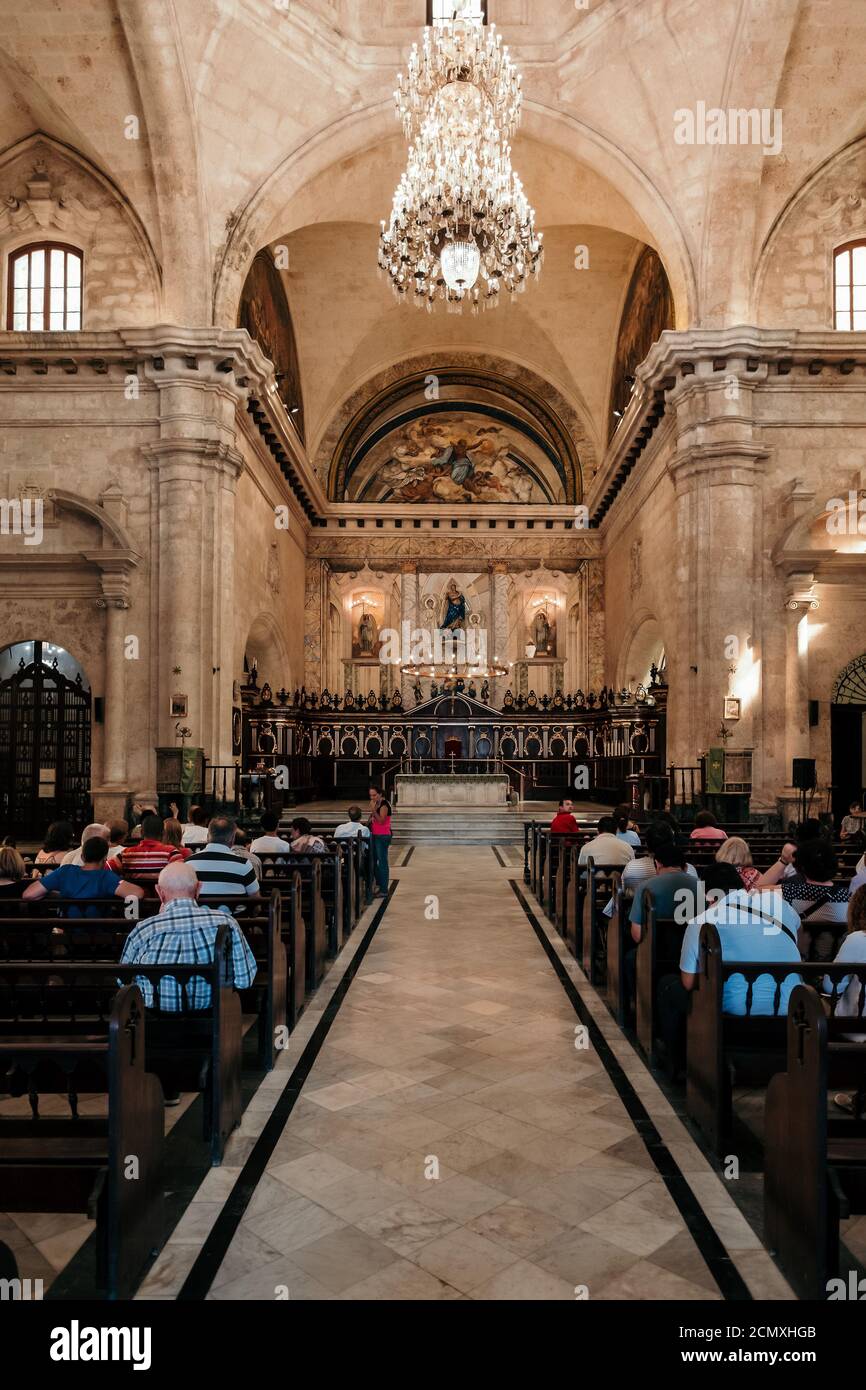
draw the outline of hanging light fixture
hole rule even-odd
[[[446,243],[442,250],[440,259],[443,276],[448,287],[456,292],[472,289],[478,279],[481,263],[481,255],[475,240],[455,240]]]
[[[407,79],[400,75],[395,100],[405,133],[411,142],[405,171],[396,190],[390,221],[382,223],[378,265],[387,273],[398,298],[409,298],[431,310],[437,300],[459,309],[467,302],[474,311],[497,302],[500,291],[521,292],[530,274],[538,274],[543,251],[542,235],[535,230],[535,216],[512,165],[508,138],[519,123],[521,103],[520,79],[496,31],[467,20],[453,20],[425,33],[421,51],[414,44]]]

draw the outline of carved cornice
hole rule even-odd
[[[600,523],[623,487],[665,410],[671,409],[682,395],[702,388],[720,397],[733,377],[739,390],[831,389],[835,391],[848,387],[862,394],[866,380],[866,332],[840,333],[830,329],[801,330],[765,329],[747,325],[724,329],[663,332],[635,373],[636,381],[631,400],[586,497],[594,527]],[[736,415],[721,411],[716,404],[712,411],[712,422],[721,426],[736,426],[746,435],[753,428],[751,415],[739,410]],[[749,442],[741,439],[739,448]]]
[[[587,561],[602,558],[601,538],[594,534],[569,533],[558,536],[545,530],[519,535],[509,532],[481,535],[471,532],[461,535],[432,531],[388,534],[354,531],[334,534],[313,530],[307,540],[307,559],[327,559],[336,569],[357,571],[361,556],[370,569],[399,572],[407,561],[428,573],[434,568],[473,571],[488,567],[489,562],[500,561],[507,572],[517,569],[535,569],[543,562],[551,569],[567,572],[579,571]]]

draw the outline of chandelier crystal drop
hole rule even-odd
[[[535,230],[535,216],[511,163],[511,150],[507,137],[520,120],[520,78],[495,32],[465,21],[449,21],[435,31],[426,30],[421,53],[415,45],[410,59],[408,80],[400,79],[396,103],[411,142],[406,168],[395,193],[390,221],[381,223],[379,267],[389,275],[396,296],[431,309],[438,300],[459,312],[465,302],[475,311],[496,303],[501,290],[513,294],[523,290],[528,276],[539,272],[543,250],[543,236]]]
[[[474,240],[456,240],[445,243],[440,257],[443,276],[448,287],[454,291],[471,290],[477,281],[481,263],[480,251]]]

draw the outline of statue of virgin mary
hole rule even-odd
[[[450,631],[465,630],[467,613],[466,601],[464,596],[460,591],[453,577],[448,584],[443,602],[440,629],[444,631]]]

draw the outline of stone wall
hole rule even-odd
[[[63,152],[51,141],[35,137],[7,154],[0,169],[0,188],[8,204],[0,209],[0,257],[2,261],[2,325],[6,326],[7,266],[9,253],[31,242],[49,240],[75,246],[84,253],[83,298],[83,327],[88,330],[151,324],[160,318],[159,276],[155,256],[135,212],[104,176],[77,154]]]
[[[861,140],[852,148],[840,153],[807,182],[787,206],[770,238],[759,263],[756,288],[758,323],[765,326],[834,327],[834,285],[833,252],[839,245],[866,236],[866,142]]]

